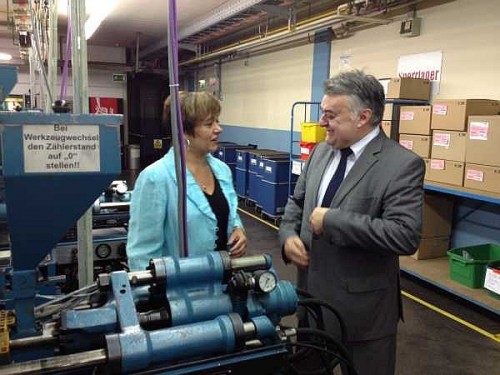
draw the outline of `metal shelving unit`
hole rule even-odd
[[[470,189],[456,186],[448,185],[433,182],[424,184],[424,189],[430,191],[457,196],[484,202],[500,205],[500,194],[490,193],[488,192]]]
[[[492,298],[486,289],[472,289],[454,281],[449,278],[449,262],[447,258],[439,258],[423,260],[416,260],[408,256],[400,257],[400,265],[401,271],[462,299],[500,316],[500,300]]]
[[[500,300],[496,300],[489,296],[487,291],[483,289],[472,289],[453,281],[449,277],[449,270],[448,259],[444,257],[442,258],[423,260],[416,260],[410,257],[401,257],[400,260],[401,271],[457,296],[494,313],[500,315]],[[500,194],[491,193],[472,189],[439,183],[431,182],[424,183],[424,190],[465,198],[500,206]],[[393,104],[392,113],[392,117],[391,138],[398,142],[399,139],[399,127],[400,107],[408,105],[429,105],[429,101],[417,100],[393,99],[386,99],[386,104]]]
[[[418,105],[429,105],[429,102],[424,100],[400,99],[386,99],[384,104],[393,104],[391,120],[392,125],[391,130],[391,134],[390,138],[391,138],[397,142],[399,141],[399,128],[400,108],[401,106]]]
[[[303,117],[303,121],[305,122],[309,120],[312,121],[318,121],[320,116],[321,109],[320,108],[320,102],[299,101],[294,103],[291,108],[290,121],[290,162],[291,164],[289,174],[289,190],[288,195],[291,196],[293,192],[291,191],[292,185],[292,166],[294,158],[294,145],[300,142],[300,140],[296,140],[294,136],[294,124],[295,120],[296,112],[298,108],[302,107],[304,112]],[[315,119],[313,116],[314,114],[316,117]]]
[[[484,289],[472,289],[453,281],[449,277],[449,262],[447,258],[441,258],[425,260],[415,260],[410,257],[404,257],[400,258],[401,271],[413,276],[478,306],[500,316],[500,300],[495,299],[489,295],[488,291]],[[492,193],[455,186],[438,183],[424,183],[425,190],[469,199],[496,205],[500,208],[500,194]]]

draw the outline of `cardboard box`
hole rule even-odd
[[[411,257],[418,260],[437,258],[446,256],[449,249],[449,241],[450,239],[447,235],[446,237],[442,237],[426,238],[422,239],[419,247],[416,253],[414,253]]]
[[[385,121],[385,120],[381,122],[381,127],[382,131],[386,134],[387,137],[391,138],[392,124],[392,122],[390,121]]]
[[[465,162],[466,151],[467,133],[465,132],[434,130],[432,135],[431,158],[434,159],[441,159]]]
[[[497,115],[499,112],[499,102],[495,100],[479,99],[458,99],[456,100],[434,100],[432,106],[431,129],[463,131],[467,131],[468,116],[477,115]]]
[[[428,171],[428,181],[438,182],[441,183],[458,186],[463,186],[463,178],[464,176],[465,162],[449,161],[441,159],[430,159],[430,167]]]
[[[404,147],[412,151],[418,155],[423,158],[430,158],[430,151],[431,137],[427,136],[407,134],[400,134],[399,139],[399,143]]]
[[[499,150],[500,140],[500,116],[471,116],[469,119],[469,128],[466,145],[466,156],[465,161],[468,163],[480,164],[494,166],[500,166],[500,154]]]
[[[424,160],[425,166],[425,171],[424,180],[428,180],[428,178],[430,167],[430,158],[421,158]]]
[[[430,94],[431,86],[429,80],[412,78],[408,78],[392,78],[389,80],[387,93],[386,98],[412,99],[417,100],[430,100]]]
[[[422,229],[422,238],[429,238],[449,236],[451,235],[454,202],[454,198],[446,195],[436,194],[426,192],[424,198]]]
[[[387,103],[386,105],[385,103],[384,109],[383,120],[386,121],[392,121],[393,119],[393,111],[394,107],[392,103]]]
[[[414,134],[429,135],[431,134],[430,124],[431,120],[431,106],[430,105],[426,106],[400,106],[400,113],[399,132],[402,133]]]
[[[476,164],[466,163],[464,179],[464,187],[474,189],[490,192],[496,193],[500,193],[500,167],[495,167]]]

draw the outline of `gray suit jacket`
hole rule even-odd
[[[318,191],[323,173],[334,154],[333,148],[325,143],[319,143],[313,151],[298,180],[293,196],[287,203],[280,229],[281,246],[290,235],[299,235],[310,254],[309,268],[298,271],[298,287],[305,289],[317,297],[325,300],[339,310],[346,324],[349,341],[372,340],[396,333],[398,320],[402,316],[399,283],[399,255],[409,255],[415,252],[420,242],[423,199],[423,180],[425,165],[422,159],[381,133],[369,143],[346,177],[336,194],[324,220],[324,233],[320,236],[312,236],[308,217],[316,206]],[[329,331],[338,333],[338,327],[331,315],[325,313],[325,322]]]

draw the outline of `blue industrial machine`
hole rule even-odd
[[[127,227],[129,218],[129,210],[132,191],[128,190],[127,182],[123,180],[114,180],[95,201],[93,205],[93,228],[112,227]]]
[[[128,270],[126,250],[127,230],[123,227],[118,226],[114,227],[100,227],[92,230],[92,251],[94,279],[101,273],[107,273],[118,270]],[[78,244],[76,239],[66,239],[58,243],[56,247],[46,256],[38,266],[40,272],[52,278],[55,282],[58,280],[53,293],[67,293],[78,289]]]
[[[275,373],[282,367],[288,353],[285,344],[293,335],[293,331],[280,329],[278,324],[282,316],[291,314],[296,310],[297,299],[294,287],[288,282],[280,281],[272,269],[270,257],[265,255],[233,259],[225,252],[215,252],[201,257],[175,259],[163,258],[152,260],[147,270],[128,273],[120,271],[100,275],[96,283],[83,289],[38,306],[34,310],[36,320],[42,324],[44,334],[26,339],[10,340],[10,352],[13,357],[35,349],[49,348],[60,356],[50,356],[0,367],[0,374],[23,374],[38,371],[42,373],[57,373],[67,369],[78,370],[93,369],[100,366],[110,373],[139,373],[147,370],[148,374],[226,373],[229,368],[232,373],[254,373],[255,368],[248,363],[255,362],[262,373]]]
[[[55,114],[22,112],[18,113],[0,113],[1,181],[0,198],[5,203],[10,241],[11,263],[0,268],[0,375],[43,373],[67,373],[90,374],[99,373],[196,374],[255,373],[255,366],[263,373],[276,373],[283,366],[288,353],[287,344],[296,331],[279,327],[281,317],[295,313],[298,298],[291,283],[280,281],[272,268],[270,256],[263,255],[233,259],[225,252],[214,252],[202,257],[177,259],[171,258],[153,259],[146,270],[137,272],[116,271],[100,274],[94,284],[39,304],[36,300],[41,289],[56,282],[39,266],[75,221],[97,200],[98,211],[115,209],[127,200],[123,186],[111,188],[120,198],[102,197],[101,193],[120,172],[119,145],[119,127],[122,116]],[[0,72],[0,87],[3,79],[11,78],[10,73]]]
[[[21,112],[17,113],[0,113],[0,133],[2,149],[2,179],[4,184],[13,271],[7,273],[5,299],[12,300],[16,314],[15,336],[22,337],[38,333],[32,313],[36,291],[40,282],[50,282],[50,280],[40,280],[37,271],[37,266],[43,258],[56,244],[73,223],[87,210],[90,205],[120,171],[119,148],[119,127],[121,116],[54,114]]]

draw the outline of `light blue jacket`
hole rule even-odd
[[[172,148],[164,157],[149,166],[141,172],[135,184],[131,200],[127,250],[130,270],[144,270],[150,259],[165,256],[179,256],[177,181],[175,170],[174,154]],[[191,173],[187,170],[186,183],[187,197],[186,201],[187,213],[187,220],[188,246],[189,256],[198,256],[214,250],[217,233],[217,220],[204,194]],[[237,211],[237,196],[234,189],[231,172],[228,166],[220,160],[208,154],[207,160],[213,172],[219,183],[229,205],[228,239],[235,227],[243,227]]]

